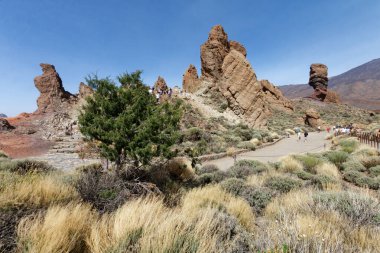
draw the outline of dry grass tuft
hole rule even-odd
[[[283,158],[282,157],[279,169],[282,172],[289,173],[293,173],[299,171],[300,171],[304,168],[303,167],[302,163],[291,156],[287,156]]]
[[[38,207],[47,206],[57,203],[67,203],[71,201],[80,200],[77,191],[71,186],[62,182],[57,176],[51,175],[26,175],[12,182],[9,182],[0,193],[0,208],[8,206],[24,204]]]
[[[91,210],[90,205],[78,204],[71,204],[62,207],[58,206],[49,207],[45,215],[40,214],[34,217],[24,218],[19,224],[17,234],[18,234],[19,250],[23,252],[71,252],[75,253],[86,252],[87,245],[86,247],[85,239],[90,231],[90,227],[96,216]]]
[[[337,180],[341,179],[340,178],[340,174],[338,169],[334,164],[330,163],[322,163],[316,167],[316,170],[317,174],[329,176]]]
[[[254,216],[251,209],[249,205],[245,200],[238,198],[234,197],[233,195],[228,193],[218,186],[206,186],[208,187],[194,189],[189,192],[184,198],[183,203],[183,211],[189,214],[194,213],[199,209],[203,208],[212,207],[220,209],[224,209],[231,215],[237,218],[241,225],[247,229],[252,232],[254,224]]]

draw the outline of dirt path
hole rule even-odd
[[[309,152],[314,153],[319,152],[325,150],[325,144],[326,146],[326,151],[330,145],[330,141],[325,140],[326,132],[320,133],[311,133],[309,134],[307,142],[304,142],[303,137],[301,141],[297,141],[297,136],[291,136],[290,138],[286,138],[271,146],[268,146],[258,150],[244,153],[238,155],[236,160],[257,160],[263,162],[274,162],[279,161],[281,157],[291,154],[300,154]],[[209,164],[213,164],[217,166],[224,171],[230,167],[234,164],[233,158],[229,157],[219,159],[205,162],[204,161],[203,165]]]

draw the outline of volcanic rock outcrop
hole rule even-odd
[[[273,109],[276,109],[291,112],[293,109],[291,102],[282,95],[281,91],[267,80],[259,81],[252,67],[246,57],[247,53],[245,47],[238,42],[228,40],[228,36],[225,32],[222,26],[218,25],[212,28],[209,34],[208,40],[201,46],[201,55],[202,75],[200,79],[202,83],[199,87],[205,87],[212,91],[216,91],[227,100],[228,106],[236,115],[245,119],[251,126],[258,127],[264,126]],[[186,87],[193,92],[200,88],[192,88]]]
[[[156,92],[161,91],[165,92],[168,91],[168,87],[166,83],[165,79],[160,76],[159,76],[157,80],[154,85],[154,91]]]
[[[75,100],[75,96],[65,90],[62,85],[62,81],[59,75],[56,71],[54,66],[49,64],[40,64],[43,74],[40,76],[35,77],[34,82],[36,87],[39,91],[40,95],[37,101],[38,108],[36,113],[43,113],[59,111],[63,104],[71,103],[71,100]]]
[[[13,129],[15,128],[11,125],[10,124],[5,118],[0,118],[0,131],[8,131]]]
[[[188,92],[193,93],[198,90],[201,84],[200,80],[199,79],[196,67],[194,65],[190,64],[190,65],[186,71],[183,76],[183,80],[182,85],[184,91]]]
[[[328,69],[326,65],[318,63],[314,63],[316,64],[311,64],[310,68],[309,85],[313,87],[314,91],[314,92],[311,96],[312,98],[317,99],[321,101],[336,103],[339,103],[340,100],[338,94],[330,90],[328,90]]]

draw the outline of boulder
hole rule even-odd
[[[200,82],[197,71],[196,67],[194,65],[190,64],[190,65],[183,75],[183,80],[182,84],[183,90],[187,92],[192,93],[196,92],[200,87],[201,82]]]
[[[38,108],[36,113],[43,113],[59,111],[66,103],[70,103],[75,97],[75,96],[65,90],[62,84],[62,81],[59,75],[56,71],[54,66],[49,64],[40,64],[43,74],[40,76],[35,77],[34,82],[36,87],[39,91],[40,95],[37,101]]]
[[[305,114],[304,121],[305,124],[315,128],[319,126],[323,125],[323,121],[321,120],[320,115],[315,109],[311,108],[307,110],[306,110]]]
[[[16,127],[14,127],[11,125],[10,124],[5,118],[0,118],[0,131],[9,131],[15,128]]]

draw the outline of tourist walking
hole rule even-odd
[[[304,142],[306,142],[307,141],[308,133],[306,130],[304,133]]]

